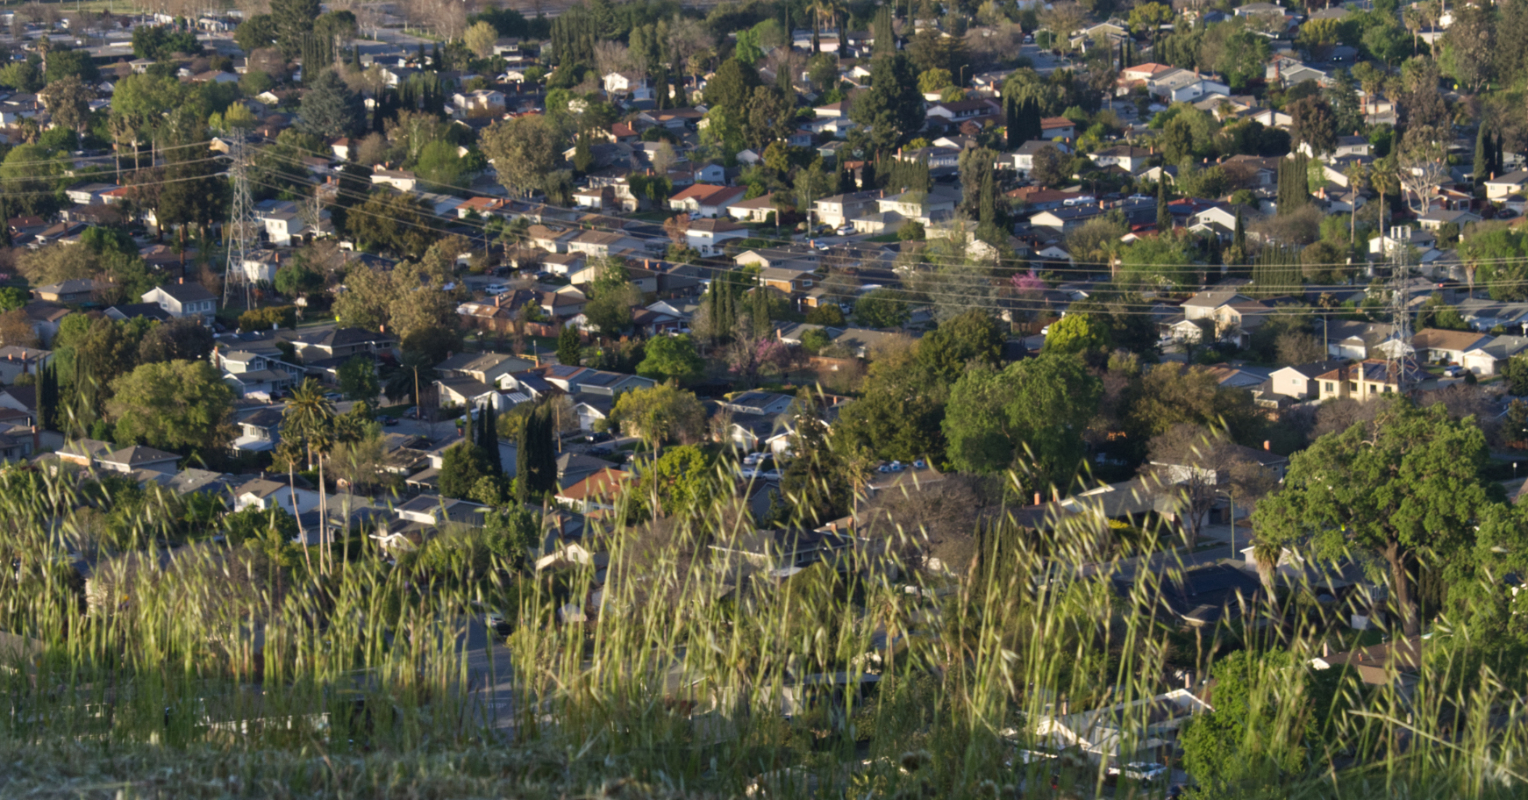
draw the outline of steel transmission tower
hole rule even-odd
[[[1408,255],[1406,247],[1401,244],[1401,237],[1405,236],[1409,246],[1409,230],[1401,225],[1390,228],[1390,242],[1393,260],[1392,321],[1394,328],[1394,344],[1387,360],[1387,380],[1394,382],[1399,392],[1406,377],[1407,350],[1411,347],[1411,336],[1409,312]]]
[[[242,290],[245,309],[251,308],[251,290],[244,265],[247,259],[259,248],[259,221],[255,216],[248,180],[249,154],[245,137],[240,131],[229,136],[231,141],[230,154],[232,161],[229,171],[232,187],[231,213],[226,233],[228,259],[224,275],[225,282],[223,304],[226,308],[238,285]]]

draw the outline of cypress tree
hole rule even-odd
[[[37,401],[37,424],[41,430],[51,430],[55,428],[57,421],[58,388],[56,366],[50,363],[43,366],[38,370],[36,395]]]
[[[753,329],[755,337],[762,338],[768,336],[772,330],[772,321],[770,317],[769,304],[766,287],[761,283],[755,287],[752,299],[750,314],[752,318]]]
[[[873,37],[873,56],[879,56],[894,53],[896,48],[891,8],[887,6],[882,6],[877,9],[872,25]]]
[[[1232,244],[1231,260],[1237,265],[1244,264],[1246,259],[1246,238],[1242,211],[1238,208],[1235,219]]]
[[[1159,232],[1163,234],[1170,233],[1174,226],[1168,205],[1164,179],[1158,181],[1157,212],[1157,225]]]
[[[423,41],[418,44],[417,54],[416,58],[421,68],[424,67],[426,60],[426,53]],[[558,52],[562,48],[558,48],[553,52]]]
[[[1472,169],[1474,182],[1477,187],[1482,186],[1492,170],[1492,157],[1494,153],[1492,138],[1483,122],[1478,129]]]
[[[437,41],[433,46],[431,57],[431,67],[435,70],[440,70],[444,68],[440,46]]]
[[[546,403],[539,403],[524,419],[517,455],[517,479],[516,488],[517,498],[523,503],[539,499],[557,488],[557,460],[553,438],[556,434],[551,412]]]
[[[984,174],[980,193],[979,208],[979,222],[985,225],[996,224],[996,210],[995,189],[993,171],[989,165]]]
[[[1495,143],[1493,159],[1493,170],[1498,173],[1505,171],[1504,153],[1503,151],[1504,145],[1504,134],[1498,132],[1495,138]]]
[[[490,404],[480,412],[481,429],[479,445],[483,450],[486,461],[495,476],[500,476],[504,473],[502,459],[498,444],[497,425],[497,413],[494,405]]]

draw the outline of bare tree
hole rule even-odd
[[[1250,476],[1248,464],[1256,464],[1244,448],[1232,442],[1225,431],[1186,423],[1176,425],[1150,441],[1148,448],[1148,460],[1141,470],[1153,484],[1152,491],[1178,499],[1178,511],[1188,548],[1194,548],[1208,513],[1220,497],[1237,491],[1233,488],[1239,472]]]
[[[1448,142],[1453,138],[1438,129],[1427,126],[1414,126],[1406,131],[1397,154],[1398,177],[1409,208],[1416,214],[1425,214],[1440,185],[1450,180],[1446,159]]]
[[[608,40],[601,40],[595,43],[594,51],[595,67],[600,77],[613,73],[629,70],[632,65],[631,55],[627,46],[620,42]]]

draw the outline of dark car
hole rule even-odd
[[[586,442],[595,444],[607,442],[611,441],[612,437],[609,433],[601,432],[594,432],[586,435],[585,440]]]
[[[608,447],[595,447],[587,450],[587,455],[599,457],[608,456],[613,454],[613,450]]]

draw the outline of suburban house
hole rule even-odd
[[[1101,149],[1089,154],[1089,158],[1100,166],[1118,166],[1129,172],[1134,173],[1145,167],[1153,156],[1152,151],[1146,148],[1124,145],[1118,145]]]
[[[126,474],[130,474],[139,470],[171,474],[178,470],[179,455],[144,446],[131,446],[111,452],[98,455],[96,459],[97,465],[102,469]]]
[[[1320,401],[1340,397],[1366,400],[1384,394],[1411,391],[1426,377],[1414,360],[1407,359],[1401,363],[1403,368],[1395,375],[1390,375],[1390,362],[1383,360],[1370,359],[1355,363],[1346,364],[1317,376]]]
[[[841,227],[868,210],[878,208],[877,201],[880,193],[876,191],[862,191],[831,196],[817,200],[814,204],[815,219],[834,228]]]
[[[731,204],[727,209],[729,217],[742,222],[766,222],[770,214],[776,213],[773,193],[746,200],[742,200]]]
[[[619,494],[626,485],[636,478],[632,473],[610,467],[606,467],[588,475],[581,480],[560,490],[556,495],[556,501],[578,513],[587,514],[592,511],[601,510],[613,510]]]
[[[232,492],[234,499],[234,511],[239,512],[251,507],[268,511],[278,507],[295,516],[316,509],[320,500],[318,492],[263,478],[255,478],[235,488]]]
[[[1482,217],[1472,211],[1464,210],[1451,210],[1435,207],[1417,218],[1420,225],[1425,229],[1437,233],[1445,224],[1453,224],[1461,229],[1468,224],[1481,221]]]
[[[434,384],[438,392],[440,405],[444,407],[481,409],[491,407],[500,412],[509,406],[508,400],[494,387],[470,377],[458,376],[438,378]]]
[[[1176,689],[1163,694],[1098,709],[1068,714],[1063,703],[1060,714],[1040,714],[1033,720],[1034,734],[1056,751],[1076,749],[1093,762],[1165,761],[1164,755],[1175,747],[1178,731],[1193,717],[1213,710],[1209,705],[1186,689]]]
[[[1271,393],[1298,400],[1306,400],[1319,396],[1318,376],[1339,368],[1342,362],[1333,360],[1328,360],[1308,364],[1283,367],[1272,372],[1270,376]]]
[[[451,377],[467,377],[490,386],[499,386],[501,378],[511,373],[527,370],[534,366],[532,361],[512,355],[489,352],[482,353],[462,353],[454,355],[435,367],[441,375]]]
[[[0,346],[0,384],[13,384],[23,375],[35,375],[38,369],[50,363],[53,359],[51,351],[15,345]]]
[[[746,191],[746,187],[736,186],[723,186],[697,183],[686,188],[669,199],[669,206],[672,210],[692,212],[702,217],[716,217],[724,214],[733,203],[741,200]]]
[[[1042,118],[1041,123],[1042,132],[1041,138],[1053,141],[1058,140],[1071,141],[1075,136],[1075,123],[1064,117]]]
[[[629,95],[633,100],[651,100],[656,96],[651,82],[647,75],[637,72],[612,72],[603,76],[603,81],[605,92],[612,97]]]
[[[707,218],[692,221],[685,231],[687,244],[703,256],[714,256],[723,254],[725,242],[729,240],[741,240],[749,236],[749,228],[725,218]]]
[[[1011,165],[1016,171],[1021,179],[1027,178],[1033,167],[1034,156],[1046,147],[1053,147],[1064,153],[1071,153],[1070,147],[1064,142],[1038,139],[1024,142],[1017,150],[1004,156],[1002,165]]]
[[[255,216],[262,223],[267,241],[278,247],[293,246],[295,238],[306,234],[311,235],[317,232],[310,227],[303,211],[294,200],[265,200],[255,204]],[[328,220],[328,211],[325,209],[318,212],[318,223],[320,230]]]
[[[141,300],[146,303],[154,303],[172,316],[179,318],[199,318],[209,322],[215,313],[216,297],[210,292],[199,284],[183,282],[159,286],[142,295]]]
[[[1491,341],[1495,337],[1472,331],[1458,331],[1428,328],[1414,333],[1411,342],[1414,353],[1426,363],[1438,363],[1461,364],[1465,353],[1478,349]]]
[[[300,381],[302,370],[279,360],[275,355],[247,350],[215,350],[211,357],[213,364],[221,370],[223,381],[235,390],[237,396],[244,397],[259,394],[269,397],[292,388]]]
[[[69,305],[88,303],[94,298],[96,290],[95,280],[91,279],[70,279],[59,283],[34,288],[30,291],[34,298],[47,302]]]
[[[1491,376],[1496,374],[1502,364],[1513,357],[1528,350],[1528,337],[1511,335],[1501,335],[1476,346],[1464,354],[1459,363],[1474,374],[1482,376]]]
[[[358,328],[347,327],[293,336],[291,341],[300,357],[305,361],[344,358],[363,353],[374,353],[392,348],[396,342],[395,338],[385,333],[377,333]]]
[[[1488,179],[1485,183],[1487,199],[1493,201],[1503,201],[1514,195],[1525,195],[1525,189],[1528,185],[1528,171],[1522,170],[1518,170]]]
[[[237,420],[242,434],[229,445],[236,452],[260,452],[272,450],[280,440],[280,433],[285,414],[280,407],[273,406],[259,409],[254,413]]]

